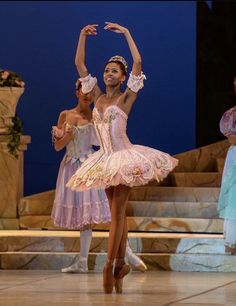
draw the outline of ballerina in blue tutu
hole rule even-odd
[[[236,105],[225,112],[222,117],[220,123],[220,129],[221,133],[225,135],[228,139],[231,145],[228,150],[226,158],[223,172],[221,188],[219,197],[218,208],[219,216],[224,219],[224,234],[225,252],[232,254],[236,253]],[[234,83],[234,92],[236,95],[236,76],[235,74],[233,85]]]

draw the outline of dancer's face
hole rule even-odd
[[[89,105],[92,103],[92,95],[89,93],[86,94],[82,93],[81,89],[77,90],[76,91],[76,95],[80,102],[80,103],[84,104]]]
[[[105,84],[108,86],[114,86],[119,85],[125,80],[125,76],[122,71],[119,64],[112,62],[106,65],[103,76]]]

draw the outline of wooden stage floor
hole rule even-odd
[[[111,306],[136,306],[143,305],[147,306],[151,305],[164,306],[170,305],[181,306],[192,306],[196,305],[207,306],[218,306],[222,305],[231,306],[236,306],[236,273],[192,272],[183,272],[151,271],[143,274],[139,272],[132,272],[125,278],[123,294],[119,295],[114,293],[109,295],[104,294],[102,288],[102,273],[89,272],[85,274],[64,274],[59,271],[31,270],[0,270],[0,305],[9,306],[73,306],[90,306],[88,305],[100,306],[104,305]]]

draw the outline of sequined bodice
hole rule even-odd
[[[66,149],[66,156],[72,158],[76,159],[80,158],[87,157],[87,155],[93,152],[92,145],[96,145],[98,141],[97,141],[93,124],[90,123],[85,125],[80,126],[78,125],[72,127],[75,129],[74,138],[67,144]]]
[[[109,105],[102,114],[96,107],[93,110],[93,119],[95,127],[100,144],[100,148],[105,152],[115,152],[124,149],[129,149],[132,145],[129,140],[126,133],[127,123],[128,116],[124,112],[121,108],[116,105]]]

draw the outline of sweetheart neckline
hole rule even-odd
[[[128,115],[118,106],[114,104],[112,105],[110,105],[107,107],[106,108],[103,112],[99,111],[99,110],[95,105],[94,109],[96,109],[100,116],[100,118],[102,113],[102,117],[104,117],[107,110],[108,109],[112,107],[116,107],[119,111],[121,111],[122,114],[125,115],[126,119],[128,118]]]
[[[76,128],[78,127],[79,128],[83,128],[90,125],[94,125],[93,124],[92,122],[88,122],[88,123],[81,125],[76,124],[78,125],[70,125]],[[65,123],[69,125],[71,124]]]

